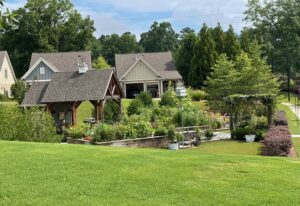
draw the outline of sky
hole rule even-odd
[[[209,26],[215,27],[219,21],[225,30],[228,28],[229,24],[232,24],[237,34],[247,24],[242,21],[244,17],[243,13],[246,9],[247,0],[142,0],[71,0],[77,10],[84,16],[88,15],[94,20],[94,24],[96,28],[95,36],[98,37],[103,34],[110,34],[114,33],[121,34],[129,31],[133,33],[138,37],[142,33],[148,31],[151,25],[155,21],[161,22],[164,21],[170,22],[175,30],[178,32],[187,26],[198,32],[200,29],[202,24],[205,23]],[[24,6],[27,0],[6,0],[6,7],[12,10]]]

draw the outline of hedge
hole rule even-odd
[[[266,137],[263,142],[264,147],[262,153],[267,156],[288,156],[290,150],[292,146],[292,144],[291,135],[287,126],[285,125],[282,125],[278,126],[274,126],[269,129],[267,133]]]

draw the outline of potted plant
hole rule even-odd
[[[255,129],[249,125],[245,127],[246,133],[245,138],[247,143],[248,142],[254,142],[255,140],[255,135],[256,137],[255,133]]]
[[[179,144],[176,138],[176,135],[175,128],[176,127],[172,126],[168,128],[167,136],[169,141],[168,146],[169,149],[172,150],[178,150],[179,148]]]

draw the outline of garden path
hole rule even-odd
[[[300,118],[300,106],[296,106],[296,108],[294,104],[282,102],[281,104],[282,104],[289,107],[292,112],[296,115],[299,120]],[[299,134],[295,134],[291,136],[294,138],[300,138],[300,134],[298,135]]]

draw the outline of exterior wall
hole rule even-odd
[[[37,80],[35,81],[46,80],[51,80],[54,74],[54,73],[45,63],[41,62],[29,75],[25,80],[27,82],[33,81]],[[43,66],[45,70],[45,74],[41,74],[40,71],[41,66],[42,68]]]
[[[126,75],[124,79],[127,81],[145,80],[157,80],[159,77],[146,65],[141,61],[139,61],[131,71]]]
[[[72,107],[70,103],[55,103],[54,105],[53,103],[51,110],[51,114],[54,119],[55,123],[57,126],[61,126],[62,122],[62,120],[60,120],[60,113],[64,113],[64,119],[66,124],[68,125],[72,125],[73,121],[72,120]]]
[[[11,68],[8,60],[7,57],[5,57],[2,66],[1,64],[0,73],[0,94],[2,94],[7,93],[9,97],[11,97],[11,93],[10,91],[11,85],[15,83],[15,81],[13,73],[13,68]],[[7,79],[5,75],[6,72],[4,71],[7,71]]]

